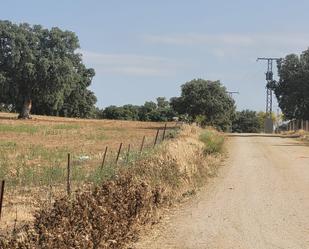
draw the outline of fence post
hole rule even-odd
[[[4,191],[5,181],[3,180],[2,179],[1,186],[0,201],[0,218],[1,220],[2,210],[3,203]]]
[[[70,196],[71,192],[71,167],[70,163],[71,159],[70,161],[71,157],[69,152],[68,154],[67,169],[67,195]]]
[[[155,146],[157,142],[158,137],[160,129],[158,129],[156,135],[153,147],[155,147]]]
[[[116,165],[118,162],[121,150],[123,143],[120,143],[120,144],[117,155],[116,160]]]
[[[106,158],[107,153],[108,149],[108,146],[106,146],[104,153],[102,162],[101,167],[101,171],[103,169]]]
[[[127,154],[126,163],[130,162],[129,161],[129,158],[131,146],[131,144],[129,144],[128,147]]]
[[[291,125],[291,132],[293,129],[293,123],[292,122],[294,121],[290,121]]]
[[[143,137],[140,149],[140,155],[142,153],[144,145],[145,140],[145,136],[143,136]]]
[[[301,122],[301,129],[304,130],[304,124],[302,119]]]
[[[162,140],[164,141],[166,132],[167,124],[165,124],[163,132]]]
[[[309,131],[308,122],[308,120],[306,120],[306,131]]]

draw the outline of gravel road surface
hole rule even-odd
[[[152,249],[156,248],[199,249],[287,249],[309,249],[309,147],[295,139],[256,135],[244,135],[229,137],[227,144],[228,158],[220,170],[217,177],[211,180],[209,184],[192,200],[173,211],[166,217],[151,232],[145,236],[136,244],[136,248]]]

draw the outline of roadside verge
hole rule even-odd
[[[119,170],[115,176],[99,185],[87,187],[77,193],[70,199],[66,198],[58,199],[52,207],[43,207],[36,213],[34,222],[23,227],[0,239],[0,248],[12,248],[124,248],[127,243],[138,239],[139,230],[145,225],[156,221],[160,208],[168,206],[187,195],[193,193],[206,182],[208,178],[216,174],[216,170],[221,160],[221,151],[224,137],[214,130],[203,130],[194,126],[184,126],[175,137],[166,141],[139,160]]]

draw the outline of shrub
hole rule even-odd
[[[223,136],[222,136],[217,133],[213,131],[209,131],[207,130],[200,135],[200,140],[205,144],[204,153],[207,155],[214,153],[219,153],[222,151],[224,140]]]

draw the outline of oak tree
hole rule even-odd
[[[182,85],[181,90],[181,97],[175,97],[171,99],[171,105],[178,114],[186,114],[190,116],[192,121],[195,121],[198,117],[199,121],[203,115],[203,125],[210,125],[214,126],[223,130],[227,130],[231,125],[232,121],[235,111],[235,103],[233,99],[227,94],[226,89],[219,81],[214,81],[199,79],[194,79]]]
[[[36,114],[77,116],[86,117],[93,110],[96,99],[93,93],[87,89],[91,83],[92,78],[95,70],[86,68],[82,61],[82,55],[76,51],[79,47],[78,37],[72,31],[64,31],[58,28],[46,29],[39,25],[30,25],[26,23],[17,25],[7,21],[0,21],[0,102],[4,105],[11,105],[13,109],[19,113],[19,118],[29,118],[31,109]]]

